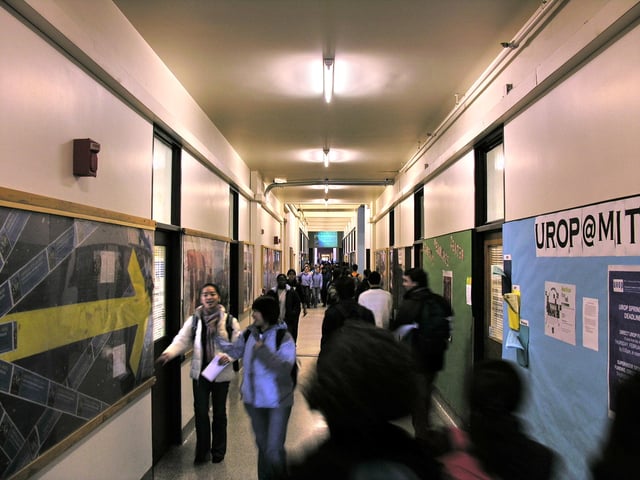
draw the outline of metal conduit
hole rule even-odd
[[[381,180],[331,180],[327,179],[321,180],[303,180],[279,183],[271,183],[265,188],[264,195],[266,196],[273,188],[296,187],[322,185],[333,186],[331,185],[352,186],[386,186],[394,184],[394,179],[387,179]]]

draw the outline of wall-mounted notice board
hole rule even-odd
[[[183,307],[183,321],[187,320],[193,313],[195,309],[200,303],[199,290],[206,283],[213,283],[218,286],[221,304],[228,308],[230,277],[230,240],[190,230],[185,230],[183,237],[183,266],[184,270],[183,279],[184,296]]]
[[[61,443],[78,436],[74,434],[91,422],[109,415],[109,411],[154,375],[151,310],[153,236],[148,224],[141,226],[117,224],[50,213],[44,209],[32,210],[0,206],[0,478],[7,478]]]

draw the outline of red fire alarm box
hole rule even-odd
[[[97,154],[100,150],[100,144],[87,137],[86,139],[74,139],[73,152],[73,174],[76,176],[97,176],[98,158]]]

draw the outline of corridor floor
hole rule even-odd
[[[195,433],[191,430],[182,446],[172,446],[153,469],[153,480],[193,480],[207,478],[218,480],[251,480],[256,478],[257,453],[249,419],[244,409],[239,392],[239,375],[231,382],[228,398],[228,440],[227,453],[224,461],[218,464],[207,463],[199,465],[193,465],[195,445]],[[295,392],[294,405],[288,426],[286,448],[289,456],[302,451],[322,439],[327,433],[326,425],[321,414],[310,411],[298,385]],[[320,346],[321,328],[325,308],[308,309],[308,314],[300,319],[299,333],[297,345],[297,354],[300,366],[299,375],[299,385],[303,384],[315,365]],[[407,419],[399,424],[410,430],[410,421]]]

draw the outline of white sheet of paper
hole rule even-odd
[[[213,381],[217,376],[227,365],[219,365],[220,354],[217,354],[212,360],[203,371],[201,375],[210,381]]]
[[[583,297],[583,346],[593,350],[598,351],[598,319],[599,307],[597,298],[591,298]]]

